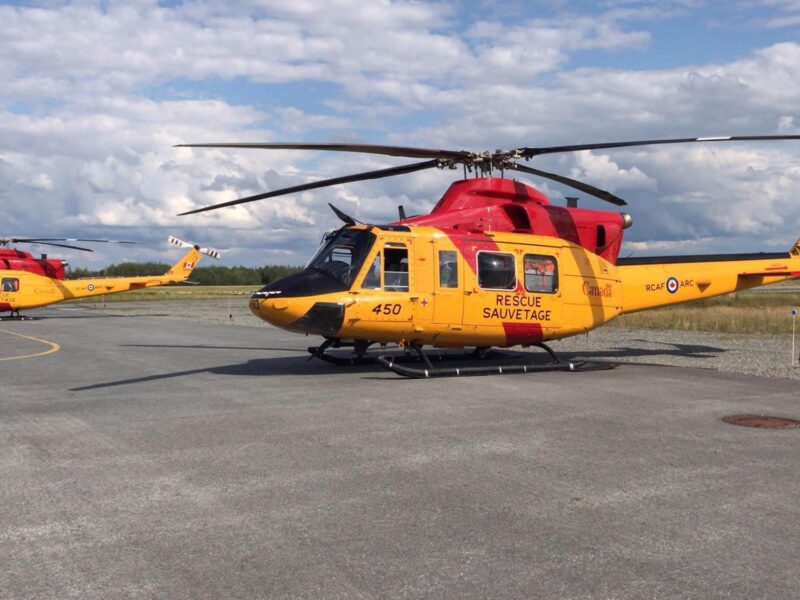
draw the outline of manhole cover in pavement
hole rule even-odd
[[[771,429],[785,429],[800,428],[800,420],[780,417],[757,415],[735,415],[722,418],[725,423],[740,426]]]

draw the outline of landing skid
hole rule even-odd
[[[540,364],[518,364],[487,366],[439,367],[432,368],[407,366],[398,363],[395,357],[379,356],[376,361],[386,368],[400,375],[411,378],[453,377],[458,376],[502,375],[511,374],[556,371],[576,371],[596,369],[596,365],[590,367],[587,361],[575,361]]]
[[[572,361],[562,362],[552,349],[544,343],[533,344],[543,349],[550,355],[552,362],[543,364],[532,363],[493,365],[470,365],[455,367],[434,367],[431,361],[420,346],[414,344],[410,348],[419,356],[422,366],[405,365],[395,357],[381,356],[377,358],[378,363],[388,369],[400,375],[411,378],[421,378],[471,376],[559,371],[573,371],[584,370],[590,365],[585,361]],[[484,361],[490,355],[491,349],[483,347],[478,347],[470,356]]]
[[[17,321],[36,320],[39,318],[35,317],[30,317],[20,314],[19,311],[12,311],[8,316],[4,316],[0,317],[0,321]]]
[[[543,343],[534,345],[548,352],[551,359],[548,363],[536,363],[531,361],[500,364],[461,365],[456,367],[439,366],[439,363],[448,362],[482,361],[494,358],[497,353],[485,346],[463,354],[437,353],[429,355],[419,345],[411,344],[406,349],[406,353],[398,356],[369,356],[366,352],[372,342],[345,343],[335,339],[328,339],[318,347],[309,347],[310,359],[315,357],[338,366],[377,364],[401,376],[412,378],[426,378],[528,373],[556,371],[579,371],[609,369],[614,366],[607,363],[588,362],[584,360],[562,361],[550,347]],[[353,347],[354,351],[351,356],[345,357],[326,353],[327,348]]]

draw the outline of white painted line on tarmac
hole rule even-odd
[[[0,328],[0,332],[3,332],[18,337],[34,341],[50,347],[46,350],[38,353],[32,354],[0,358],[0,362],[30,358],[47,355],[59,351],[61,348],[59,344],[43,339],[17,333],[4,329]]]

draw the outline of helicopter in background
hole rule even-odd
[[[180,147],[285,149],[352,152],[426,159],[420,162],[297,185],[181,213],[188,215],[333,185],[405,174],[427,169],[463,167],[464,179],[454,182],[428,215],[407,217],[400,206],[400,219],[388,224],[362,224],[331,205],[344,227],[326,235],[322,245],[303,271],[271,283],[251,296],[250,310],[268,323],[294,332],[323,336],[325,342],[308,350],[314,356],[339,365],[370,361],[368,350],[374,344],[394,343],[419,357],[420,367],[388,356],[376,357],[379,363],[401,375],[413,377],[452,376],[590,368],[588,362],[563,362],[545,342],[587,332],[625,313],[701,299],[800,277],[800,240],[787,252],[630,258],[619,258],[624,231],[633,224],[627,213],[579,208],[573,198],[564,206],[555,206],[536,189],[517,180],[493,176],[493,172],[517,171],[553,180],[620,207],[627,204],[622,198],[583,182],[518,163],[545,154],[663,144],[748,141],[800,140],[798,135],[681,138],[544,147],[524,147],[509,151],[477,152],[356,144],[265,143],[181,144]],[[435,367],[423,347],[427,345],[442,348],[475,348],[475,356],[483,358],[491,347],[534,346],[547,350],[552,362],[495,366]],[[347,359],[327,353],[328,348],[353,347],[353,355]]]
[[[55,258],[50,258],[44,253],[38,259],[31,253],[9,247],[13,244],[26,244],[51,246],[89,252],[93,252],[92,249],[59,242],[79,242],[125,244],[137,244],[137,242],[97,239],[67,238],[36,238],[0,237],[0,271],[5,270],[26,271],[46,277],[63,280],[66,276],[66,269],[69,265],[66,260]]]
[[[72,299],[116,293],[186,281],[198,263],[202,254],[219,259],[220,253],[216,250],[192,245],[170,236],[168,243],[183,248],[189,248],[188,252],[163,275],[132,277],[92,277],[76,279],[64,279],[65,260],[44,258],[36,259],[29,254],[15,250],[0,250],[0,272],[0,313],[9,311],[11,319],[25,319],[20,315],[21,310],[40,307]],[[92,252],[90,249],[56,243],[52,240],[7,238],[7,243],[26,242],[59,246]],[[61,239],[57,241],[71,241],[98,242],[103,240]],[[111,242],[131,244],[135,242]]]

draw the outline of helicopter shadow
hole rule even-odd
[[[70,388],[72,392],[87,391],[168,380],[207,373],[220,375],[254,377],[289,375],[294,376],[315,376],[342,373],[354,375],[364,375],[366,379],[378,379],[382,381],[409,381],[390,372],[375,364],[337,366],[299,356],[259,358],[240,363],[172,372],[106,382]],[[582,358],[607,362],[608,369],[624,363],[627,367],[648,365],[659,366],[659,362],[637,363],[626,363],[624,359],[633,358],[667,356],[693,358],[713,358],[728,350],[712,346],[656,342],[645,340],[633,340],[652,345],[656,344],[668,346],[664,349],[620,347],[604,351],[559,352],[561,358]],[[479,362],[485,364],[496,362],[509,363],[522,361],[539,362],[546,359],[546,355],[532,352],[503,350],[495,353],[492,360]],[[272,350],[276,351],[306,353],[303,349],[249,347],[243,348],[206,345],[160,345],[130,344],[126,346],[160,348]],[[466,356],[461,356],[464,364],[479,364]]]
[[[408,381],[408,379],[394,374],[375,363],[345,365],[333,365],[305,355],[253,359],[240,363],[156,374],[140,377],[105,382],[70,388],[69,391],[76,392],[112,388],[121,386],[162,381],[207,373],[220,375],[254,377],[275,376],[315,376],[341,374],[363,375],[368,379],[379,379],[383,381]],[[503,351],[501,355],[494,358],[508,361],[530,359],[531,353],[508,351]],[[227,349],[221,346],[187,345],[127,345],[141,347]],[[306,353],[308,350],[293,348],[272,350]],[[403,353],[386,352],[380,355],[404,356]],[[257,350],[271,350],[267,348],[251,348]],[[469,358],[463,356],[463,360],[469,363]]]
[[[120,347],[143,348],[158,348],[181,349],[221,350],[245,350],[264,351],[287,352],[294,352],[307,355],[307,349],[289,348],[260,347],[237,346],[228,346],[201,344],[191,344],[187,345],[173,344],[120,344]]]
[[[68,315],[56,314],[51,314],[34,317],[25,317],[25,320],[60,320],[83,319],[125,318],[142,318],[143,316],[150,317],[169,317],[170,315],[166,313],[160,314],[137,315],[131,314],[72,314]]]
[[[314,375],[328,375],[343,372],[354,374],[371,373],[376,374],[385,371],[376,365],[356,365],[350,366],[345,369],[324,363],[318,360],[310,360],[293,356],[291,357],[259,358],[240,363],[156,374],[147,376],[111,381],[72,388],[68,391],[76,392],[112,388],[121,386],[162,381],[207,373],[219,375],[255,377],[289,375],[293,376]]]
[[[565,351],[560,353],[561,356],[573,358],[600,359],[612,359],[623,362],[625,358],[660,357],[672,357],[702,359],[710,359],[715,358],[727,352],[727,349],[708,345],[684,344],[637,339],[632,341],[639,342],[652,346],[657,344],[665,348],[646,348],[627,346],[620,346],[607,350],[581,351]],[[659,363],[653,362],[648,364],[658,365]]]

